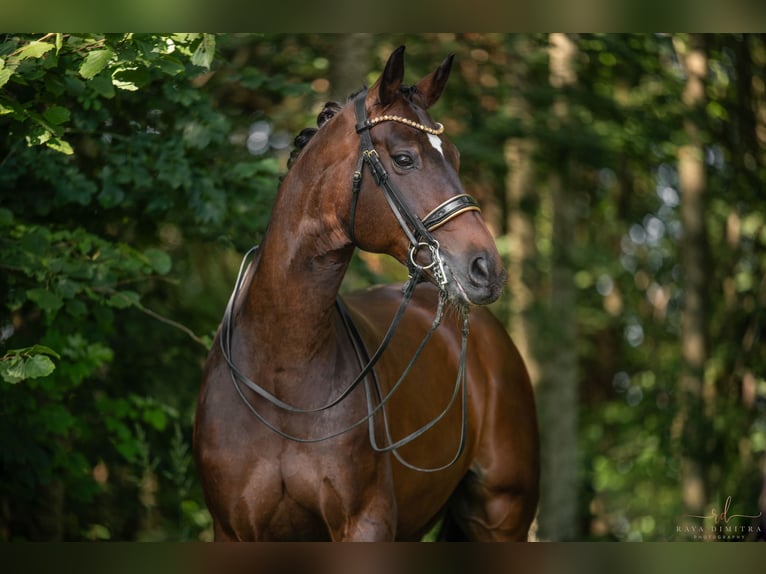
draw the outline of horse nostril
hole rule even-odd
[[[490,281],[490,272],[491,274],[490,264],[486,257],[479,255],[473,259],[469,267],[469,275],[471,282],[478,286],[486,286]]]

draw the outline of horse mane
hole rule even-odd
[[[325,103],[317,118],[317,128],[304,128],[295,138],[293,142],[294,147],[288,160],[287,167],[289,170],[304,148],[312,138],[326,122],[336,115],[342,108],[341,104],[334,101],[330,101]]]
[[[303,149],[324,124],[332,118],[344,107],[339,103],[335,101],[329,101],[324,104],[322,109],[319,113],[316,120],[317,128],[304,128],[295,138],[293,142],[293,148],[287,163],[287,169],[289,170],[300,154]],[[413,96],[417,91],[415,86],[408,86],[402,85],[399,89],[406,99],[411,101]],[[353,99],[358,94],[367,88],[365,86],[349,95],[346,102]]]

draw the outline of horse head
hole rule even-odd
[[[453,56],[447,57],[437,69],[411,86],[404,86],[404,46],[392,53],[381,76],[362,96],[371,142],[384,173],[362,178],[357,201],[350,223],[353,240],[361,248],[369,251],[387,253],[406,265],[417,265],[427,269],[426,274],[446,291],[450,300],[459,305],[489,303],[498,298],[505,281],[505,271],[493,239],[482,218],[476,202],[465,193],[459,178],[459,151],[443,134],[443,126],[432,119],[427,111],[440,98],[450,74]],[[402,205],[399,214],[388,193],[381,190],[385,183],[393,187]],[[357,110],[356,127],[362,138],[364,129],[360,124],[360,104]],[[430,238],[422,237],[418,223],[424,223]]]

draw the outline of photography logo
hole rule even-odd
[[[735,513],[732,509],[732,497],[728,495],[720,512],[713,507],[708,515],[686,515],[687,520],[682,524],[676,525],[676,534],[679,539],[709,541],[715,540],[730,541],[742,541],[750,539],[762,539],[764,535],[763,525],[759,520],[762,516],[762,512],[755,514],[743,514]]]

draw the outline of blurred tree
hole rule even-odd
[[[578,445],[578,377],[575,309],[576,301],[573,258],[577,212],[576,167],[567,141],[554,142],[549,138],[545,152],[556,169],[550,171],[548,178],[550,209],[552,213],[550,288],[546,305],[545,341],[539,344],[544,360],[537,359],[540,366],[540,381],[537,391],[541,437],[541,495],[539,515],[539,534],[543,539],[572,540],[577,537],[578,479],[577,459]],[[577,84],[577,44],[569,35],[556,33],[549,36],[550,85],[560,93],[554,97],[552,113],[549,119],[552,131],[573,131],[570,105],[566,93]]]
[[[507,139],[504,150],[507,173],[505,188],[505,232],[507,256],[508,266],[509,303],[507,328],[525,359],[533,385],[537,386],[540,379],[540,367],[537,361],[539,355],[533,351],[534,342],[538,339],[534,314],[541,283],[541,272],[537,265],[539,257],[536,243],[537,235],[535,217],[541,201],[536,177],[535,154],[537,144],[532,137],[533,132],[531,106],[526,96],[534,80],[529,59],[531,53],[541,48],[531,38],[521,38],[509,47],[516,55],[512,65],[507,66],[504,81],[509,87],[509,95],[506,100],[507,116],[518,120],[523,125],[518,136]]]
[[[707,503],[703,473],[705,464],[705,433],[707,413],[713,406],[710,402],[710,393],[705,393],[704,372],[708,356],[708,315],[709,311],[708,278],[711,274],[707,233],[705,196],[707,191],[701,123],[705,104],[706,78],[708,74],[707,58],[703,44],[703,38],[698,35],[673,37],[686,79],[682,102],[686,108],[683,124],[685,140],[678,148],[678,169],[681,200],[681,220],[683,237],[679,254],[683,275],[683,310],[681,320],[681,351],[685,369],[679,381],[678,412],[677,428],[681,435],[681,472],[683,499],[688,514],[702,515]]]
[[[337,36],[331,54],[330,74],[331,98],[339,102],[345,102],[348,96],[366,85],[367,75],[370,71],[370,57],[372,49],[372,36],[367,33],[355,33],[351,34],[341,34]]]

